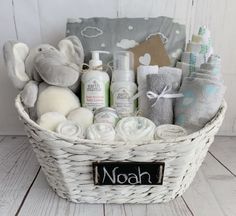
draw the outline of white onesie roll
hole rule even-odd
[[[56,132],[64,136],[66,136],[70,138],[84,138],[84,131],[83,127],[79,124],[75,122],[67,120],[64,121],[58,124],[58,126],[56,128]]]
[[[78,107],[80,107],[80,103],[78,97],[68,88],[52,86],[49,86],[40,93],[37,102],[36,108],[38,117],[39,117],[43,114],[49,112],[58,112],[66,116],[69,112]]]
[[[55,131],[56,128],[58,124],[66,120],[66,118],[63,114],[56,112],[47,112],[49,113],[45,113],[42,115],[40,117],[37,121],[38,124],[43,128],[48,130]]]
[[[147,89],[147,87],[146,78],[148,74],[157,74],[159,69],[158,65],[148,66],[144,65],[140,65],[137,69],[137,74],[138,92],[139,97],[138,100],[138,107],[139,111],[141,114],[142,115],[143,113],[147,113],[146,108],[147,110],[148,99],[146,95]]]
[[[105,123],[97,123],[90,125],[87,129],[86,134],[87,132],[87,139],[94,140],[111,141],[115,140],[115,131],[112,125],[113,124]]]
[[[155,125],[152,121],[146,118],[142,117],[128,117],[121,119],[117,124],[115,130],[116,128],[116,134],[117,140],[126,141],[146,141],[153,140],[156,126]]]
[[[73,110],[67,115],[67,119],[78,123],[79,124],[86,130],[93,122],[93,112],[90,110],[86,108],[82,107],[78,108],[77,108]]]
[[[185,129],[177,125],[169,124],[163,124],[165,125],[161,125],[156,128],[155,134],[154,136],[155,140],[159,140],[161,139],[165,140],[168,139],[172,139],[188,135]]]

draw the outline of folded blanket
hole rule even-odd
[[[56,128],[58,124],[66,120],[66,118],[63,114],[56,112],[49,112],[47,113],[43,113],[45,114],[41,115],[37,121],[38,124],[43,128],[48,130],[55,131]]]
[[[66,136],[70,138],[84,138],[84,131],[83,127],[79,124],[75,122],[67,120],[64,121],[58,124],[58,126],[56,128],[56,132],[64,136]]]
[[[104,64],[108,64],[108,62],[112,60],[112,55],[113,51],[129,49],[144,41],[148,39],[154,35],[160,35],[165,43],[165,47],[171,61],[175,63],[178,58],[178,54],[184,49],[186,39],[185,36],[186,35],[185,26],[174,22],[172,18],[162,16],[153,18],[106,18],[100,17],[90,18],[68,19],[67,24],[67,28],[66,35],[76,35],[82,42],[85,54],[85,62],[87,63],[91,59],[90,52],[92,50],[105,50],[110,52],[110,55],[101,55],[101,59]]]
[[[172,139],[180,137],[185,136],[187,135],[187,131],[183,128],[177,125],[169,124],[164,124],[166,125],[161,125],[157,127],[155,133],[154,138],[157,140],[162,139],[166,140],[167,139]]]
[[[173,122],[173,103],[176,97],[180,97],[181,95],[176,93],[178,90],[180,85],[181,79],[181,74],[179,70],[170,70],[170,72],[161,72],[158,74],[152,74],[147,76],[147,97],[149,98],[148,105],[148,111],[143,115],[153,121],[157,126],[163,124],[172,124]]]
[[[220,83],[209,79],[195,78],[184,78],[180,91],[184,96],[183,98],[179,98],[176,100],[175,111],[175,124],[179,125],[187,129],[188,133],[196,131],[202,128],[206,123],[212,119],[217,112],[221,105],[225,91],[225,87]]]
[[[115,129],[116,131],[116,138],[117,140],[126,141],[146,141],[153,140],[154,136],[155,129],[155,125],[153,122],[146,118],[142,117],[125,117],[118,122]]]
[[[105,123],[96,123],[89,126],[86,132],[87,134],[87,139],[94,140],[111,141],[115,140],[115,131],[112,125],[113,124]]]

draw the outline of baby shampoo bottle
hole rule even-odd
[[[102,62],[99,57],[99,54],[102,53],[109,54],[109,52],[105,51],[92,51],[92,58],[89,62],[89,70],[88,70],[82,75],[81,84],[81,94],[82,106],[94,111],[95,110],[102,107],[108,107],[109,103],[109,90],[110,80],[109,76],[102,68]]]

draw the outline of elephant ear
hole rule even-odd
[[[29,78],[25,70],[25,60],[29,52],[29,48],[26,44],[15,41],[9,41],[5,43],[3,47],[4,59],[8,72],[8,74],[14,85],[17,89],[22,90],[26,84],[29,80]]]
[[[23,90],[22,90],[20,94],[21,96],[22,101],[26,107],[30,108],[34,107],[35,104],[37,100],[38,94],[38,87],[39,83],[35,81],[31,80],[25,85],[25,86]]]
[[[74,36],[69,36],[59,42],[58,45],[58,47],[61,53],[66,57],[67,61],[68,61],[77,65],[81,68],[84,61],[84,52],[83,47],[81,43],[81,42],[78,37]]]

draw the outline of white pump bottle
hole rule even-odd
[[[81,83],[81,88],[82,106],[87,108],[91,110],[95,110],[102,107],[108,107],[109,103],[109,91],[110,79],[108,74],[104,71],[102,71],[102,62],[99,57],[100,52],[101,53],[108,54],[110,53],[106,51],[91,51],[92,55],[92,58],[89,62],[89,70],[85,72],[82,76]]]
[[[133,96],[136,94],[137,90],[137,86],[135,83],[135,78],[133,64],[134,60],[133,53],[128,51],[118,51],[114,53],[114,70],[112,76],[112,83],[110,89],[110,97],[111,105],[117,112],[120,118],[121,117],[132,116],[135,112],[137,107],[136,100],[132,100]]]

